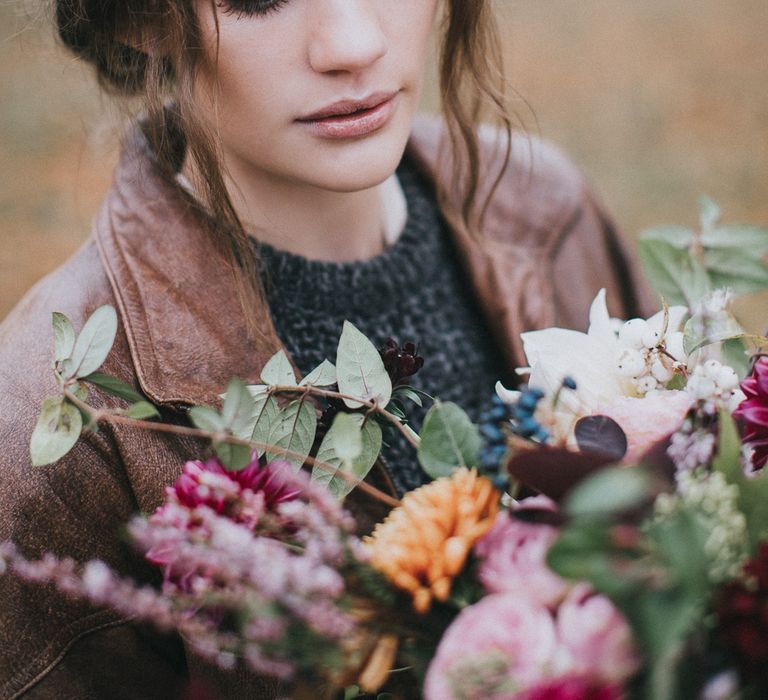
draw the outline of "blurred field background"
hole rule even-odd
[[[583,167],[603,200],[628,234],[659,223],[696,224],[696,197],[705,192],[722,204],[725,220],[768,224],[768,1],[756,0],[499,0],[507,48],[509,80],[519,95],[512,103],[526,129],[559,143]],[[108,98],[100,96],[91,74],[56,45],[44,1],[0,0],[0,319],[32,283],[66,258],[85,238],[115,162],[121,119]],[[768,310],[754,299],[749,314],[768,325]],[[427,88],[425,107],[435,107],[435,86]]]

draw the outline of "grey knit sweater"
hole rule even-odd
[[[397,173],[407,200],[408,216],[405,228],[396,242],[380,255],[366,261],[346,263],[316,262],[263,244],[257,244],[267,296],[277,333],[303,375],[326,359],[335,361],[335,351],[344,320],[349,320],[379,347],[390,337],[399,343],[416,342],[425,367],[409,382],[434,396],[459,403],[475,421],[490,399],[496,380],[508,374],[484,323],[430,189],[411,164],[404,160]],[[402,493],[429,480],[420,469],[415,452],[399,434],[392,434],[384,446],[383,457],[397,489]],[[425,412],[409,402],[409,414],[417,431]]]

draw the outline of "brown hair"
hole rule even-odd
[[[108,92],[142,98],[145,132],[160,166],[170,178],[180,168],[180,155],[186,152],[206,175],[205,182],[198,183],[202,198],[211,215],[212,233],[219,247],[230,261],[247,319],[263,295],[252,247],[228,195],[223,176],[218,141],[196,114],[193,98],[193,86],[201,58],[201,40],[192,0],[56,0],[56,19],[59,36],[72,52],[95,66],[100,83]],[[450,183],[437,182],[439,203],[448,219],[477,233],[488,201],[478,203],[478,193],[481,180],[477,126],[482,110],[488,106],[507,137],[504,165],[509,157],[511,123],[505,108],[502,58],[491,0],[445,0],[440,61],[441,97],[450,140],[453,175]],[[461,211],[454,211],[448,206],[448,187],[461,187]],[[490,193],[501,176],[499,171]]]

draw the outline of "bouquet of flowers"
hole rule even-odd
[[[768,357],[760,354],[768,339],[743,332],[730,309],[733,296],[768,288],[768,230],[719,225],[716,205],[705,200],[699,232],[667,227],[650,231],[641,240],[641,258],[663,300],[660,312],[648,319],[612,320],[601,291],[592,303],[587,333],[554,328],[524,334],[526,383],[512,391],[499,384],[478,426],[456,404],[433,400],[407,383],[423,362],[414,345],[377,347],[346,322],[335,357],[301,379],[282,351],[262,369],[260,385],[231,381],[219,407],[193,407],[188,414],[193,427],[160,424],[156,409],[130,387],[97,371],[113,343],[117,321],[113,308],[97,309],[77,337],[66,317],[54,314],[55,372],[62,392],[45,402],[30,445],[34,464],[54,462],[71,449],[81,432],[108,420],[210,438],[213,452],[205,461],[189,461],[155,513],[131,521],[128,537],[163,576],[158,587],[125,580],[99,561],[82,564],[52,557],[29,561],[9,542],[0,545],[0,570],[35,581],[53,582],[64,591],[179,632],[195,652],[225,669],[243,663],[255,672],[313,688],[314,697],[388,692],[401,697],[577,700],[762,697],[768,690],[768,480]],[[386,431],[399,431],[432,481],[397,500],[363,481],[379,456]],[[393,506],[387,517],[364,535],[342,504],[354,487]],[[94,408],[87,403],[89,384],[128,401],[119,408]],[[433,401],[418,434],[409,424],[407,404]]]

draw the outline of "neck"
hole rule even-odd
[[[239,173],[230,166],[230,173],[226,182],[230,198],[245,229],[258,240],[279,249],[314,260],[340,262],[367,260],[381,253],[392,236],[389,230],[397,219],[387,207],[393,189],[391,181],[363,190],[352,192],[336,192],[293,182]],[[187,161],[183,170],[185,176],[193,182],[197,181],[193,166]]]

